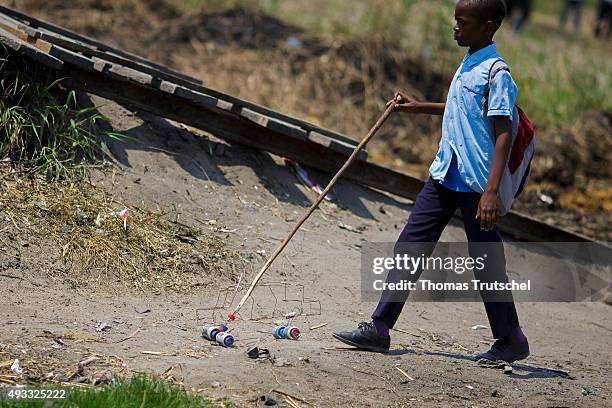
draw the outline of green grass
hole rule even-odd
[[[192,393],[187,392],[176,386],[172,386],[163,381],[143,376],[139,376],[127,381],[123,381],[115,385],[102,388],[82,389],[66,389],[66,398],[61,400],[30,401],[8,402],[0,402],[0,407],[7,408],[101,408],[119,407],[124,408],[193,408],[216,407],[233,407],[232,403],[225,401],[214,401]]]
[[[533,3],[533,9],[535,12],[555,15],[558,16],[564,4],[564,0],[553,1],[547,0],[535,0]],[[583,7],[583,10],[590,10],[596,8],[598,0],[586,0]]]
[[[552,128],[562,125],[573,125],[590,112],[602,110],[612,111],[612,100],[609,96],[612,89],[612,60],[607,43],[590,38],[590,32],[579,35],[557,32],[557,14],[536,13],[522,34],[515,36],[506,24],[497,35],[500,53],[507,59],[520,90],[519,102],[536,121],[538,125]],[[279,16],[293,23],[307,27],[324,34],[336,35],[343,33],[349,38],[368,38],[375,35],[383,37],[390,42],[399,44],[413,57],[428,60],[430,69],[441,72],[449,79],[466,50],[457,46],[452,38],[453,14],[453,3],[448,1],[429,1],[415,0],[410,2],[373,0],[361,2],[329,1],[311,0],[307,1],[293,0],[275,11]],[[586,9],[583,24],[586,31],[589,16]]]
[[[98,123],[107,119],[92,109],[78,109],[75,92],[61,88],[61,80],[54,79],[48,71],[30,64],[20,56],[10,53],[0,42],[0,159],[8,158],[18,170],[31,175],[42,175],[51,181],[74,176],[85,177],[89,174],[90,167],[103,157],[104,146],[102,136],[121,138],[118,134],[99,131]]]

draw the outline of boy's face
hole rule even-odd
[[[457,3],[455,10],[455,17],[456,23],[453,29],[454,33],[454,38],[457,42],[459,46],[468,47],[480,46],[491,41],[495,30],[493,21],[483,21],[484,19],[478,15],[478,10],[468,2],[470,1],[462,0]]]

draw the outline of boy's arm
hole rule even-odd
[[[410,113],[423,114],[438,115],[443,116],[445,108],[445,103],[421,102],[417,101],[401,92],[397,91],[393,99],[389,100],[385,106],[389,106],[391,103],[395,103],[395,111],[402,111]],[[401,103],[397,103],[397,96],[401,97],[402,101]]]
[[[410,103],[400,104],[396,104],[396,110],[405,111],[412,113],[424,114],[437,115],[441,116],[444,115],[445,107],[445,103],[423,102],[414,101]]]
[[[511,134],[512,125],[509,117],[505,116],[494,116],[494,126],[496,139],[491,168],[486,186],[479,202],[477,213],[475,218],[480,218],[480,227],[484,230],[490,230],[497,222],[499,217],[498,210],[498,194],[500,182],[511,148],[512,139]]]

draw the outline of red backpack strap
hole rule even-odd
[[[523,160],[525,151],[533,140],[535,133],[535,129],[532,123],[520,107],[516,106],[518,111],[519,119],[517,136],[512,146],[508,163],[508,167],[511,173],[514,173]]]

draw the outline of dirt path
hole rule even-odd
[[[234,322],[235,348],[226,349],[199,338],[199,327],[213,318],[211,310],[221,289],[232,283],[218,278],[185,294],[165,293],[155,295],[130,292],[117,282],[104,282],[99,289],[75,289],[64,282],[49,280],[44,271],[49,249],[31,245],[20,267],[9,272],[20,279],[0,277],[1,318],[0,351],[11,358],[48,359],[75,362],[93,352],[114,360],[116,373],[143,372],[162,374],[172,366],[171,376],[208,395],[231,398],[239,406],[260,406],[259,396],[270,393],[282,403],[282,395],[270,391],[277,388],[319,406],[611,406],[612,314],[604,303],[521,303],[516,306],[532,349],[532,356],[509,376],[499,370],[479,367],[470,357],[476,352],[487,348],[491,341],[489,330],[471,330],[471,326],[488,323],[480,303],[408,303],[397,326],[410,334],[392,331],[392,351],[384,355],[343,349],[330,335],[331,331],[353,327],[359,321],[367,320],[375,304],[360,301],[360,241],[394,241],[410,210],[409,204],[344,181],[335,190],[343,209],[327,206],[314,214],[266,276],[263,287],[255,291],[255,307],[246,306],[242,313],[262,317],[272,312],[273,299],[277,298],[275,318]],[[114,177],[98,175],[94,182],[128,204],[163,210],[187,224],[233,232],[215,232],[229,247],[251,255],[251,266],[257,270],[314,196],[302,187],[280,158],[239,146],[229,146],[213,139],[199,138],[179,126],[149,115],[132,112],[109,102],[100,110],[111,117],[114,129],[124,131],[135,140],[110,147],[122,165]],[[269,333],[280,315],[303,308],[303,313],[292,320],[304,330],[301,341],[275,341]],[[284,288],[272,284],[284,280],[303,286],[305,298],[314,302],[283,301]],[[251,345],[269,349],[273,359],[248,360],[245,351]],[[449,241],[466,239],[456,220],[442,236]],[[53,339],[39,336],[46,330],[64,335],[65,345],[53,347]],[[531,366],[546,366],[570,371],[573,380]],[[289,286],[288,298],[302,298],[301,286]],[[364,230],[360,234],[338,228],[338,221]],[[99,333],[94,329],[99,321],[109,322],[112,327]],[[160,352],[167,355],[142,354],[142,350]],[[583,396],[583,386],[597,394]],[[328,325],[311,331],[307,328],[324,323]],[[407,380],[396,367],[405,371],[413,380]],[[135,332],[134,338],[118,342]],[[324,182],[326,176],[314,173]]]

